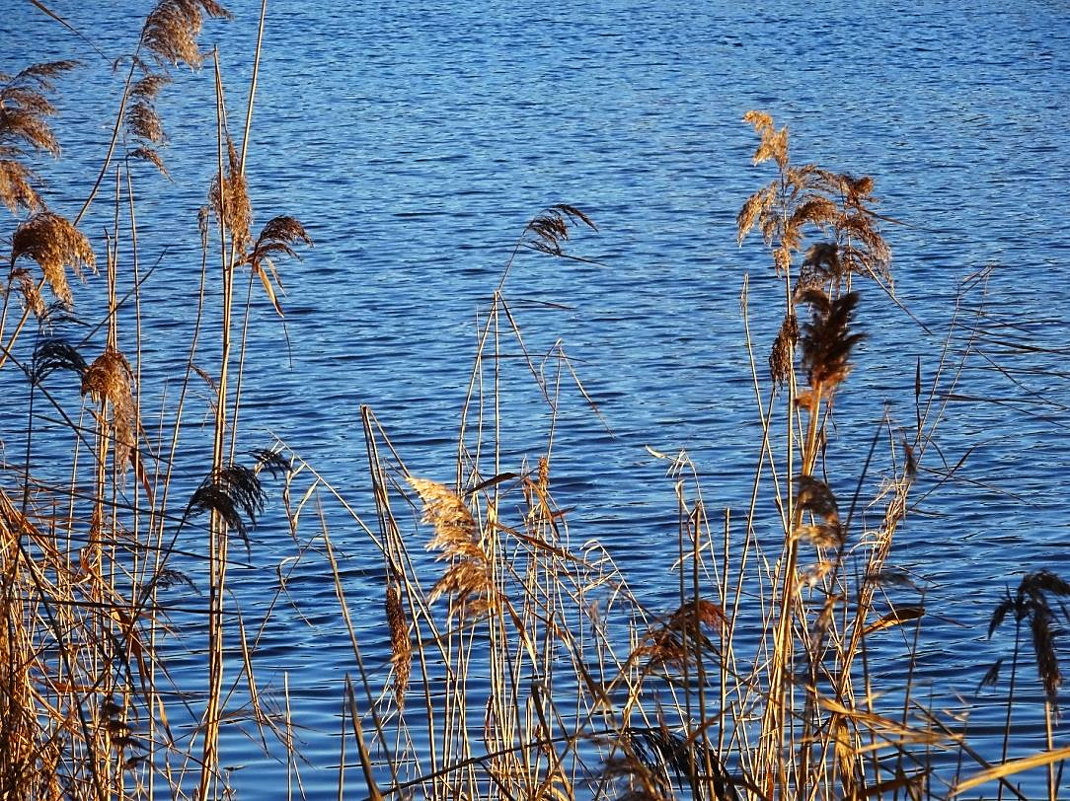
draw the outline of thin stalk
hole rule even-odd
[[[203,741],[199,798],[211,798],[211,789],[218,776],[218,742],[221,711],[220,707],[224,668],[224,634],[223,601],[226,582],[228,525],[214,507],[211,511],[209,530],[209,563],[210,567],[207,700],[203,723]],[[218,52],[215,48],[213,55],[215,74],[217,122],[217,165],[220,217],[220,253],[222,272],[222,318],[220,334],[221,358],[216,400],[212,463],[213,480],[218,481],[227,455],[226,445],[229,372],[231,353],[231,327],[234,265],[227,248],[228,210],[226,205],[223,151],[225,116]]]

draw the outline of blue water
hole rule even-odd
[[[910,425],[916,361],[931,379],[963,279],[990,267],[980,356],[970,358],[947,412],[938,436],[948,466],[969,454],[957,481],[924,498],[901,530],[893,559],[925,587],[930,617],[915,678],[952,707],[955,691],[971,699],[982,674],[1007,644],[984,639],[988,616],[1006,586],[1038,566],[1070,574],[1064,477],[1070,468],[1066,333],[1070,318],[1066,189],[1070,176],[1065,119],[1070,83],[1070,10],[1065,3],[879,3],[578,2],[560,5],[418,2],[348,8],[317,2],[270,2],[247,171],[258,223],[285,212],[303,220],[316,244],[301,263],[283,262],[285,329],[258,300],[245,385],[242,442],[252,449],[280,437],[370,514],[359,406],[370,405],[414,474],[451,481],[458,419],[475,347],[476,323],[526,222],[549,203],[570,202],[593,217],[599,232],[577,232],[568,248],[585,262],[521,256],[505,285],[531,353],[544,353],[560,338],[602,419],[573,390],[564,392],[554,463],[558,501],[569,508],[574,540],[601,538],[654,607],[671,603],[678,579],[652,558],[676,531],[672,482],[644,446],[671,453],[686,447],[702,473],[709,507],[744,510],[757,453],[757,422],[738,303],[745,274],[761,364],[775,328],[779,291],[758,240],[736,247],[735,215],[743,200],[772,176],[749,163],[756,137],[739,119],[749,109],[763,109],[791,128],[794,160],[875,176],[893,251],[897,298],[931,333],[872,288],[864,290],[862,315],[869,335],[838,411],[832,459],[860,458],[885,412]],[[141,269],[159,263],[145,291],[143,408],[170,407],[198,292],[197,219],[215,164],[215,108],[210,65],[197,73],[180,69],[158,105],[171,143],[165,152],[173,184],[145,172],[137,183]],[[61,161],[41,161],[51,207],[74,216],[107,146],[121,82],[109,62],[133,47],[147,4],[49,2],[106,53],[107,61],[26,2],[0,18],[0,72],[44,59],[81,57],[86,65],[59,87]],[[271,679],[277,704],[285,671],[304,747],[301,780],[312,798],[334,792],[341,674],[354,668],[324,563],[305,554],[261,642],[261,678]],[[236,592],[255,619],[279,585],[273,566],[298,555],[275,497],[255,533],[251,567],[231,571]],[[241,131],[259,4],[233,3],[234,21],[207,23],[202,45],[219,44],[232,130]],[[326,514],[354,598],[379,599],[381,564],[352,520],[328,503]],[[286,768],[235,734],[224,758],[243,797],[260,797],[286,776]],[[515,394],[514,448],[536,458],[546,420],[527,388]],[[177,684],[195,693],[203,680],[199,658],[191,655],[170,665]],[[381,624],[361,621],[370,658],[383,658],[388,644]],[[82,226],[98,243],[114,212],[102,200]],[[980,701],[971,718],[981,732],[1000,724]],[[184,482],[197,484],[198,437],[192,437]],[[192,420],[208,419],[203,389]],[[1020,736],[1035,747],[1042,732],[1027,728]],[[320,524],[308,513],[303,542]]]

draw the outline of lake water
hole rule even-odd
[[[744,510],[759,441],[738,303],[747,274],[757,341],[774,336],[766,306],[780,297],[759,241],[736,245],[735,216],[744,199],[772,176],[749,163],[756,139],[740,117],[754,108],[791,128],[794,160],[875,177],[892,247],[898,299],[933,335],[871,288],[864,291],[862,319],[869,335],[838,410],[836,450],[858,456],[886,412],[910,424],[916,360],[931,378],[962,280],[991,267],[979,354],[969,359],[938,438],[949,466],[969,454],[958,480],[927,497],[901,530],[893,559],[925,587],[930,617],[916,679],[950,704],[956,691],[968,699],[1007,641],[984,638],[991,610],[1024,573],[1044,566],[1070,577],[1068,505],[1062,482],[1070,469],[1066,331],[1070,330],[1069,186],[1070,8],[1066,3],[834,2],[576,2],[558,6],[490,2],[326,3],[271,0],[247,170],[257,221],[288,213],[304,221],[316,244],[301,263],[283,263],[285,330],[260,302],[244,389],[243,444],[259,448],[278,435],[355,501],[370,520],[359,406],[370,405],[414,474],[451,482],[457,426],[475,347],[476,323],[526,222],[550,203],[572,203],[594,218],[599,232],[577,232],[568,248],[588,262],[522,256],[506,285],[532,353],[562,340],[605,423],[574,393],[565,392],[554,464],[556,487],[576,541],[601,538],[654,608],[671,604],[678,580],[654,554],[676,530],[672,482],[647,450],[688,450],[704,477],[708,505]],[[146,290],[143,407],[161,408],[164,380],[184,363],[199,274],[197,219],[215,165],[215,109],[210,67],[195,74],[180,70],[158,105],[172,144],[165,153],[174,183],[146,175],[138,189],[142,264],[160,263]],[[121,82],[109,62],[133,47],[149,4],[48,2],[102,49],[107,61],[28,3],[17,3],[0,18],[0,72],[45,59],[81,57],[86,66],[59,87],[61,161],[41,164],[51,207],[73,217],[105,152]],[[341,677],[354,666],[324,563],[303,558],[289,586],[298,607],[281,606],[261,643],[261,676],[272,679],[277,700],[284,671],[305,746],[301,777],[310,798],[334,793]],[[255,44],[258,3],[231,3],[234,21],[208,23],[201,44],[219,44],[233,128],[239,131]],[[274,565],[296,553],[276,497],[255,532],[252,566],[231,572],[235,592],[255,618],[278,586]],[[331,504],[326,516],[354,597],[379,597],[382,567],[358,529]],[[224,759],[243,798],[266,797],[287,771],[238,734],[226,738]],[[516,450],[537,449],[545,419],[517,395]],[[202,687],[202,662],[191,654],[169,665],[179,686]],[[1001,724],[980,697],[971,719],[982,736]],[[100,202],[83,227],[98,243],[112,211]],[[1034,719],[1017,733],[1024,744],[1039,748],[1043,733]],[[368,641],[384,643],[382,625],[368,623]],[[185,481],[199,480],[195,451]]]

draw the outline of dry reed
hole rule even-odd
[[[563,385],[591,401],[561,345],[537,355],[525,341],[504,287],[523,254],[570,260],[574,233],[598,230],[589,214],[570,204],[549,205],[522,229],[483,320],[458,433],[455,479],[449,485],[413,476],[370,411],[362,410],[376,525],[368,525],[310,465],[281,445],[238,460],[241,379],[253,308],[236,301],[234,276],[247,267],[280,316],[282,285],[276,261],[313,242],[297,218],[279,214],[256,230],[245,170],[252,98],[240,149],[230,135],[216,53],[218,170],[209,189],[202,251],[202,303],[210,280],[209,212],[218,225],[222,302],[214,371],[199,366],[200,312],[172,430],[148,438],[142,423],[142,354],[119,346],[142,335],[119,310],[122,282],[139,303],[142,280],[119,274],[116,241],[106,241],[103,341],[75,341],[62,324],[75,299],[68,277],[96,269],[96,253],[79,220],[48,209],[26,156],[60,151],[49,94],[73,62],[44,63],[0,79],[0,200],[22,220],[13,230],[8,286],[24,303],[23,318],[9,329],[6,301],[0,326],[0,367],[28,378],[24,464],[3,469],[18,491],[0,488],[0,798],[108,799],[227,796],[222,722],[247,717],[258,740],[277,738],[294,782],[300,781],[288,682],[283,720],[269,712],[256,673],[259,632],[248,627],[230,589],[231,539],[239,538],[252,558],[251,530],[265,511],[267,474],[283,480],[291,534],[299,541],[305,512],[326,498],[339,501],[382,558],[385,574],[379,630],[390,638],[388,659],[365,663],[362,623],[355,623],[324,513],[305,546],[325,554],[355,659],[338,702],[351,729],[340,740],[339,794],[345,792],[345,741],[352,735],[362,770],[357,792],[378,800],[398,795],[448,799],[771,801],[775,799],[937,798],[931,749],[954,749],[981,773],[965,780],[958,768],[949,797],[989,780],[1021,798],[1006,777],[1026,768],[1047,768],[1049,798],[1058,797],[1060,751],[1054,742],[1061,674],[1057,648],[1070,585],[1048,571],[1033,572],[996,608],[990,636],[1011,616],[1016,627],[1005,722],[1009,739],[1026,633],[1044,700],[1048,752],[1015,762],[1006,739],[1001,766],[990,766],[934,712],[920,707],[908,678],[899,708],[884,704],[871,654],[881,633],[920,629],[927,606],[889,600],[891,548],[943,415],[941,394],[957,375],[923,392],[920,364],[915,384],[916,428],[905,436],[888,421],[849,475],[835,474],[825,456],[837,445],[830,414],[856,366],[863,284],[895,297],[873,180],[792,162],[789,132],[760,111],[744,117],[759,135],[754,164],[772,163],[776,177],[745,200],[737,218],[739,243],[757,231],[768,247],[780,323],[768,356],[769,382],[752,370],[763,439],[751,497],[714,532],[696,470],[684,453],[669,468],[678,504],[678,543],[666,566],[677,573],[679,596],[669,610],[649,610],[602,545],[571,541],[569,511],[554,502],[552,461]],[[83,214],[116,168],[115,219],[128,199],[130,248],[138,253],[130,161],[148,161],[164,172],[165,128],[155,106],[173,64],[202,65],[199,38],[205,19],[229,16],[214,0],[163,0],[149,13],[131,63],[113,140]],[[181,638],[207,627],[204,702],[177,713],[197,723],[193,740],[177,741],[166,696],[168,672],[159,643],[172,625]],[[502,434],[513,364],[546,401],[546,446],[534,465],[512,463]],[[175,559],[179,537],[203,536],[207,593],[188,621],[168,621],[160,593],[197,583]],[[211,464],[187,463],[181,445],[188,385],[197,374],[210,386]],[[69,443],[45,447],[37,402],[67,424]],[[876,497],[866,499],[879,443],[905,455],[885,466]],[[85,415],[78,423],[52,392],[63,383],[81,394]],[[37,476],[41,452],[64,454],[48,471],[67,471],[67,484]],[[171,498],[172,486],[203,475],[188,498]],[[754,654],[740,653],[742,632],[756,632]],[[120,139],[127,157],[111,164]],[[1000,683],[1000,663],[985,683]],[[233,313],[245,313],[240,335]]]

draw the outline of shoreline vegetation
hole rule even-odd
[[[258,68],[242,115],[227,109],[219,56],[198,43],[206,23],[230,16],[215,0],[162,0],[148,15],[133,53],[116,68],[125,88],[99,172],[65,194],[86,198],[75,214],[50,209],[37,172],[40,154],[59,156],[55,95],[79,66],[69,61],[33,64],[0,79],[0,192],[11,249],[0,324],[0,365],[6,402],[0,489],[0,799],[224,798],[232,795],[220,727],[237,721],[288,769],[287,797],[302,798],[301,708],[263,698],[256,649],[286,591],[284,564],[275,598],[260,618],[237,606],[233,574],[269,494],[280,492],[293,541],[321,560],[338,598],[338,638],[351,644],[353,659],[338,690],[337,797],[642,801],[800,799],[1058,798],[1069,749],[1059,730],[1059,643],[1070,585],[1046,569],[1032,572],[993,610],[988,635],[1013,630],[1012,650],[986,675],[984,685],[1003,694],[1001,751],[981,753],[972,746],[968,718],[935,708],[914,680],[926,595],[891,559],[896,535],[916,500],[952,477],[937,453],[940,424],[969,346],[951,336],[935,369],[914,365],[913,419],[883,421],[863,454],[835,457],[834,402],[851,377],[868,307],[896,300],[891,259],[873,180],[793,161],[788,130],[757,110],[743,118],[758,138],[753,163],[772,177],[744,201],[737,217],[739,244],[768,249],[769,274],[742,280],[742,315],[760,439],[750,497],[716,508],[687,453],[657,454],[675,488],[678,526],[665,566],[679,582],[674,608],[650,609],[602,544],[569,539],[568,512],[554,502],[554,438],[561,394],[573,392],[598,412],[562,346],[540,355],[529,351],[508,294],[508,277],[523,259],[572,259],[573,237],[597,233],[597,220],[573,204],[549,205],[526,224],[482,317],[450,477],[413,476],[370,407],[361,410],[371,508],[357,509],[282,439],[249,453],[241,432],[248,347],[261,323],[254,297],[284,318],[280,274],[314,244],[301,221],[285,208],[257,227],[245,178]],[[165,124],[155,106],[177,65],[196,68],[216,86],[215,174],[201,216],[199,308],[182,370],[164,413],[139,390],[154,365],[141,357],[154,282],[139,250],[135,181],[167,180]],[[357,613],[324,509],[330,505],[365,539],[384,576],[379,609]],[[550,421],[543,449],[514,464],[502,421],[535,413]],[[203,662],[203,687],[175,686],[165,656],[176,640]],[[1010,738],[1017,718],[1027,713],[1043,723],[1044,748],[1022,758]],[[361,634],[371,614],[390,643],[389,662],[370,657]],[[515,380],[535,386],[544,408],[513,409],[503,388]],[[111,208],[112,227],[93,239],[79,226],[91,206]],[[751,332],[751,303],[781,308],[777,331]],[[98,307],[86,307],[72,277],[103,284]],[[950,331],[968,328],[957,308],[949,311]]]

